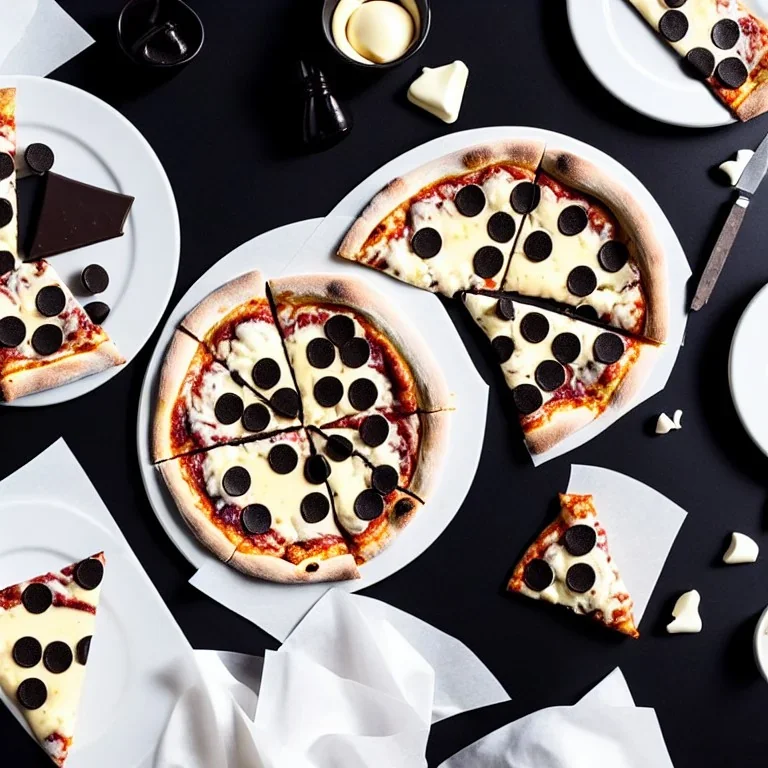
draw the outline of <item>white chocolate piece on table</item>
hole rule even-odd
[[[674,413],[672,419],[675,429],[682,429],[682,421],[683,412],[681,409],[677,409]]]
[[[666,434],[673,430],[677,429],[672,419],[669,418],[666,413],[661,413],[658,418],[654,433],[661,435]]]
[[[699,613],[700,595],[697,590],[691,590],[681,595],[676,602],[672,612],[673,617],[673,621],[667,625],[667,632],[671,634],[684,633],[699,633],[702,629],[702,621]]]
[[[738,182],[743,172],[745,167],[754,154],[754,151],[749,149],[742,149],[737,151],[736,158],[722,163],[718,168],[728,177],[731,186],[735,186]]]
[[[410,86],[407,95],[409,101],[434,115],[448,124],[455,122],[458,118],[469,73],[467,66],[461,61],[457,60],[450,64],[435,68],[424,67],[421,74]]]
[[[407,51],[414,38],[414,21],[410,13],[401,4],[388,0],[368,0],[354,10],[348,20],[346,28],[347,39],[356,52],[371,63],[387,63],[397,60]]]
[[[756,542],[751,538],[739,532],[733,532],[730,544],[723,557],[724,564],[734,564],[753,563],[757,560],[759,552],[759,548]]]

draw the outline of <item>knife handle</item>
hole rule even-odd
[[[740,195],[733,205],[724,225],[713,248],[703,274],[698,285],[691,307],[691,311],[697,311],[706,304],[710,297],[739,231],[747,210],[750,201],[748,197]]]

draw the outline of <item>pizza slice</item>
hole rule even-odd
[[[181,328],[207,347],[213,356],[230,370],[236,381],[251,388],[269,402],[273,410],[284,419],[284,426],[300,424],[300,401],[266,293],[265,282],[260,272],[254,270],[235,279],[210,294],[187,315],[181,324]]]
[[[516,567],[508,584],[508,590],[564,606],[579,614],[589,615],[606,626],[634,638],[640,637],[632,614],[633,601],[622,579],[617,565],[609,550],[606,532],[598,519],[592,495],[560,494],[561,512],[557,519],[542,532],[528,549]]]
[[[102,327],[93,323],[52,267],[45,261],[25,263],[0,277],[0,393],[6,401],[25,395],[65,384],[125,362],[116,347]]]
[[[270,281],[270,289],[289,361],[300,392],[305,423],[316,426],[329,425],[344,417],[386,410],[405,415],[421,411],[434,411],[451,407],[452,403],[442,371],[417,333],[410,331],[387,301],[360,281],[335,275],[301,275]]]
[[[516,234],[534,198],[534,178],[544,150],[542,141],[510,139],[473,147],[435,160],[389,183],[371,202],[356,221],[340,246],[339,256],[365,264],[418,287],[451,296],[462,290],[497,289],[501,285]]]
[[[266,398],[260,395],[240,377],[217,360],[208,348],[181,330],[177,330],[172,339],[161,373],[152,436],[153,461],[157,462],[195,451],[227,443],[239,442],[291,427],[297,420],[288,418],[273,409]]]
[[[610,331],[590,322],[504,297],[465,294],[464,302],[472,317],[489,338],[496,353],[519,416],[527,447],[532,454],[543,453],[597,418],[609,408],[620,408],[631,401],[645,381],[659,351],[655,345]]]
[[[0,89],[0,277],[18,266],[18,232],[15,161],[16,149],[15,88]]]
[[[684,59],[688,73],[706,82],[718,98],[735,113],[740,120],[746,121],[768,110],[768,89],[764,88],[768,80],[768,25],[739,0],[629,0],[647,21]]]
[[[332,492],[335,514],[340,525],[350,538],[352,551],[359,563],[373,558],[392,542],[431,494],[447,443],[448,417],[446,413],[420,414],[402,417],[389,413],[350,418],[331,429],[313,430],[311,434],[318,454],[326,460],[328,469],[328,483]]]
[[[209,450],[172,459],[157,465],[183,517],[199,540],[220,558],[247,574],[275,582],[294,583],[348,579],[359,577],[355,562],[335,521],[326,484],[325,462],[313,455],[309,439],[303,430],[293,430],[239,445],[223,445]]]
[[[8,698],[16,705],[44,750],[56,765],[63,766],[72,746],[79,704],[95,623],[105,562],[104,553],[98,554],[54,572],[35,577],[0,591],[0,685]]]

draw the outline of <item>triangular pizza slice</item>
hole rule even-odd
[[[466,294],[463,301],[475,321],[490,339],[519,415],[527,447],[532,454],[543,453],[611,408],[618,408],[631,401],[646,379],[658,353],[655,345],[605,329],[595,324],[505,297]]]
[[[0,591],[0,685],[8,698],[15,703],[42,747],[56,765],[64,766],[73,741],[78,710],[99,600],[105,560],[103,552],[54,572],[38,576]]]
[[[618,329],[659,342],[665,341],[668,323],[665,253],[655,234],[653,224],[638,201],[603,171],[582,158],[556,149],[546,149],[536,181],[536,193],[529,213],[522,226],[503,285],[503,290],[534,298],[548,299],[576,307],[587,318],[600,320]]]
[[[449,296],[463,290],[496,289],[501,286],[515,237],[534,198],[534,180],[545,146],[537,140],[506,139],[472,147],[435,160],[391,181],[370,203],[353,225],[340,246],[339,255],[385,272],[412,285]]]
[[[609,549],[606,531],[599,521],[591,495],[560,494],[561,511],[557,519],[542,532],[528,549],[516,567],[508,585],[509,590],[552,603],[562,605],[579,614],[589,615],[606,626],[631,637],[638,638],[639,634],[632,612],[633,602]]]
[[[15,159],[16,151],[15,92],[14,88],[0,89],[0,275],[3,275],[18,266],[18,230]]]

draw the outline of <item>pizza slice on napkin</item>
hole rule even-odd
[[[105,560],[102,552],[68,566],[59,571],[38,576],[0,591],[0,685],[7,697],[16,704],[41,746],[56,765],[63,767],[73,742],[78,710],[99,600]]]

